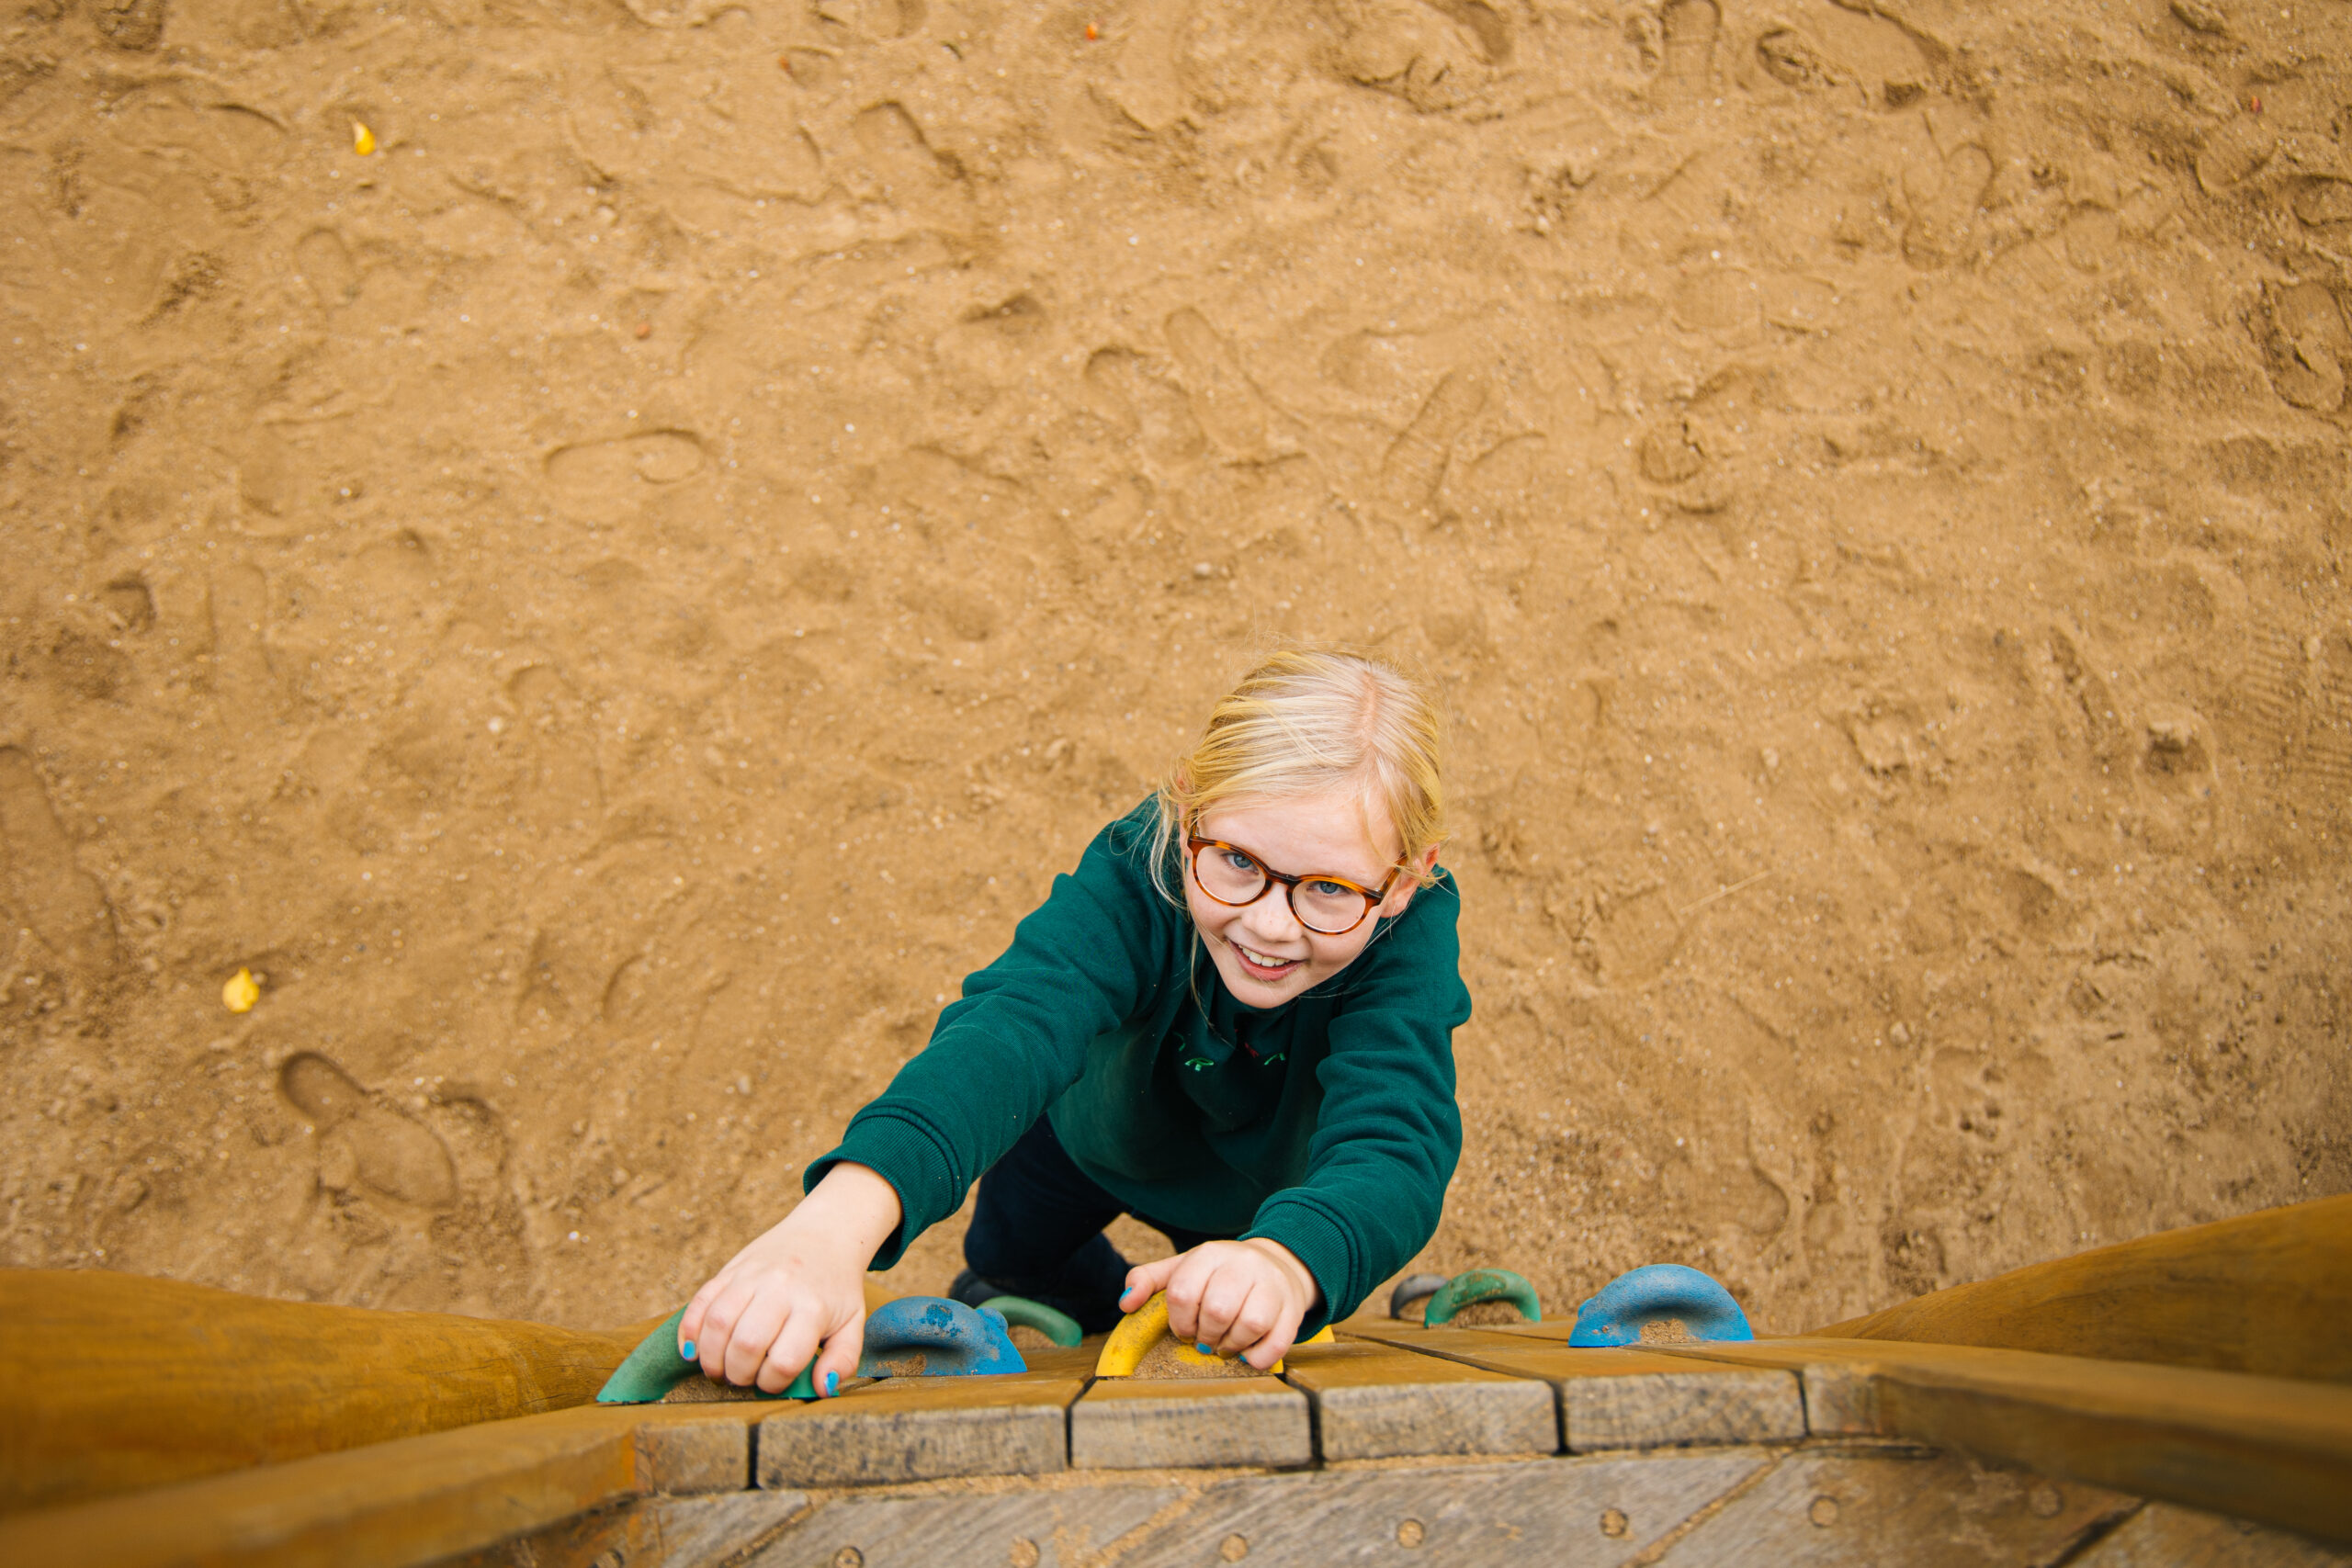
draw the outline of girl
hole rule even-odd
[[[968,977],[923,1050],[851,1122],[840,1145],[806,1169],[804,1201],[700,1288],[681,1321],[680,1352],[713,1377],[778,1392],[814,1357],[816,1387],[829,1395],[859,1361],[865,1270],[889,1268],[922,1231],[956,1213],[976,1176],[981,1186],[956,1294],[973,1303],[1001,1292],[1042,1297],[1097,1331],[1166,1289],[1171,1330],[1261,1369],[1359,1302],[1427,1244],[1461,1147],[1450,1037],[1471,1010],[1458,971],[1455,885],[1435,862],[1443,834],[1440,721],[1426,696],[1384,664],[1335,651],[1287,651],[1266,660],[1216,706],[1196,748],[1136,809],[1102,830],[996,962]],[[1178,1256],[1130,1269],[1101,1231],[1123,1211],[1167,1234]]]

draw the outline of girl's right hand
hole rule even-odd
[[[813,1356],[812,1381],[821,1396],[836,1393],[840,1378],[854,1375],[862,1351],[865,1271],[879,1247],[899,1225],[903,1213],[894,1188],[868,1167],[846,1162],[834,1166],[787,1218],[747,1246],[694,1295],[680,1324],[680,1353],[711,1377],[775,1393],[784,1391]]]

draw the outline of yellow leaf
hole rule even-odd
[[[232,1013],[243,1014],[251,1010],[259,1000],[260,989],[249,968],[242,967],[223,986],[221,995],[224,1006]]]
[[[370,154],[376,150],[377,142],[373,134],[366,125],[355,119],[352,123],[354,150],[358,155],[365,156]]]

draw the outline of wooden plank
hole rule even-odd
[[[2352,1336],[2344,1330],[2344,1303],[2352,1300],[2352,1196],[2340,1196],[2168,1232],[2014,1270],[1989,1280],[1958,1286],[1817,1331],[1822,1337],[1973,1346],[2341,1382],[2352,1381]]]
[[[1069,1410],[1070,1464],[1080,1470],[1303,1465],[1315,1457],[1307,1396],[1272,1376],[1191,1381],[1099,1379]]]
[[[1890,1564],[1936,1564],[1945,1568],[2044,1568],[2068,1562],[2082,1544],[2137,1505],[2134,1500],[2111,1492],[1975,1465],[1963,1458],[1917,1450],[1889,1451],[1885,1444],[1819,1443],[1784,1451],[1749,1485],[1733,1491],[1679,1528],[1658,1559],[1666,1568],[1753,1568],[1759,1564],[1804,1564],[1807,1568],[1883,1568]]]
[[[768,1412],[753,1402],[715,1402],[711,1404],[625,1407],[633,1413],[639,1490],[679,1495],[746,1490],[754,1483],[752,1472],[752,1430]]]
[[[288,1568],[315,1563],[384,1568],[453,1555],[653,1491],[678,1495],[741,1489],[750,1483],[751,1426],[764,1410],[748,1403],[683,1406],[588,1406],[387,1442],[149,1490],[131,1495],[0,1517],[0,1562],[91,1562],[129,1568],[236,1563]]]
[[[1117,1563],[1119,1568],[1213,1568],[1238,1560],[1250,1568],[1325,1568],[1333,1563],[1617,1563],[1631,1559],[1770,1465],[1770,1456],[1752,1450],[1721,1449],[1594,1458],[1429,1462],[1239,1474],[1081,1472],[1047,1486],[864,1491],[832,1495],[764,1540],[755,1568],[820,1568],[853,1562],[868,1568],[931,1568],[939,1563]],[[1928,1549],[1905,1561],[1948,1562]],[[659,1568],[705,1568],[704,1563],[659,1562]]]
[[[1517,1377],[1543,1379],[1556,1390],[1565,1447],[1571,1452],[1711,1443],[1790,1441],[1806,1435],[1800,1381],[1784,1371],[1728,1369],[1694,1375],[1690,1362],[1632,1348],[1571,1348],[1501,1330],[1450,1328],[1359,1330],[1376,1341]]]
[[[236,1564],[269,1568],[397,1568],[461,1552],[639,1493],[633,1408],[588,1406],[389,1442],[151,1490],[133,1495],[0,1518],[0,1562],[25,1563],[104,1562],[111,1568],[210,1568]]]
[[[1023,1353],[1031,1371],[1002,1376],[895,1378],[861,1385],[830,1400],[764,1407],[756,1439],[757,1484],[764,1488],[859,1485],[970,1476],[1054,1473],[1067,1468],[1067,1409],[1085,1389],[1094,1352],[1082,1348]]]
[[[1836,1385],[1834,1416],[1877,1431],[2105,1487],[2252,1519],[2333,1540],[2352,1542],[2352,1391],[2340,1384],[2000,1349],[1806,1337],[1751,1343],[1675,1348],[1660,1354],[1747,1367],[1790,1369]]]
[[[536,1324],[281,1301],[102,1270],[0,1270],[0,1406],[12,1414],[0,1427],[0,1510],[46,1507],[246,1468],[588,1404],[642,1332],[586,1333]]]
[[[1317,1452],[1327,1461],[1417,1456],[1553,1452],[1560,1447],[1555,1393],[1545,1383],[1366,1341],[1295,1348],[1283,1380],[1309,1395]]]
[[[2072,1560],[2071,1568],[2347,1568],[2352,1556],[2303,1538],[2242,1521],[2160,1503],[2145,1505],[2079,1557]]]

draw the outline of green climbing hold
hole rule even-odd
[[[1448,1322],[1463,1308],[1486,1302],[1505,1301],[1515,1306],[1525,1321],[1542,1321],[1538,1295],[1530,1282],[1518,1274],[1503,1269],[1484,1269],[1466,1271],[1453,1277],[1430,1299],[1423,1316],[1424,1325],[1435,1327]]]
[[[1043,1334],[1058,1348],[1075,1348],[1082,1342],[1083,1332],[1076,1321],[1061,1312],[1030,1299],[1010,1295],[1000,1295],[980,1303],[980,1309],[996,1311],[1009,1325],[1026,1326]]]
[[[628,1356],[595,1396],[599,1404],[643,1404],[659,1402],[674,1387],[690,1378],[704,1375],[698,1363],[682,1359],[677,1335],[685,1309],[682,1306],[647,1337]],[[817,1397],[809,1367],[804,1367],[790,1387],[780,1395],[754,1390],[757,1398],[813,1400]]]

